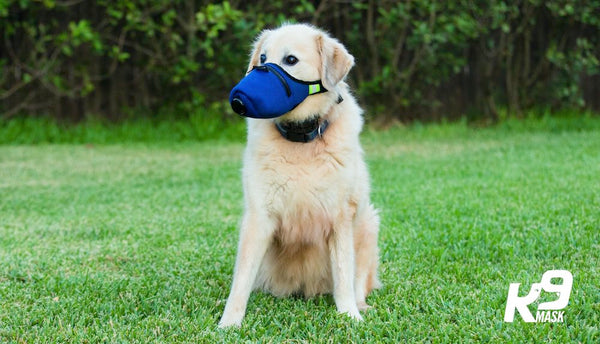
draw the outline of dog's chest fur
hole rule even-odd
[[[265,202],[268,211],[278,223],[278,229],[275,235],[281,244],[292,244],[323,245],[331,233],[332,227],[340,213],[349,209],[351,190],[347,187],[352,184],[352,171],[351,162],[344,158],[323,141],[304,144],[290,144],[286,142],[279,147],[273,149],[264,156],[262,172],[266,198]]]

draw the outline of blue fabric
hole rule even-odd
[[[307,82],[295,79],[286,72],[278,65],[271,63],[264,64],[266,65],[256,67],[233,88],[230,94],[229,100],[235,112],[241,115],[254,118],[273,118],[281,116],[293,109],[309,96],[309,86],[313,85],[311,90],[312,94],[326,92],[320,81],[311,82]],[[318,88],[317,92],[313,91]]]

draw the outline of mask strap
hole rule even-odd
[[[284,87],[286,91],[287,96],[290,97],[291,95],[291,91],[290,87],[285,79],[280,73],[278,70],[268,64],[265,64],[267,65],[257,67],[255,68],[262,70],[260,67],[264,67],[265,68],[276,76],[280,81]]]
[[[308,95],[310,95],[322,93],[327,92],[327,91],[320,81],[319,82],[311,84],[308,84],[309,90]]]
[[[274,74],[280,81],[283,85],[289,98],[291,94],[291,90],[286,80],[282,75],[282,73],[286,74],[289,78],[297,82],[308,85],[308,95],[323,93],[328,91],[322,84],[321,80],[310,82],[299,80],[295,78],[288,73],[279,66],[271,63],[268,63],[263,65],[257,66],[253,66],[252,71],[257,70],[264,71],[268,71]],[[274,65],[282,69],[281,71],[271,66]]]

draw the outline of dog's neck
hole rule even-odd
[[[319,137],[322,137],[329,125],[328,120],[322,119],[320,115],[317,114],[303,121],[291,121],[275,122],[276,128],[283,137],[287,140],[293,142],[308,143]],[[336,102],[338,104],[342,102],[343,98],[339,96]]]
[[[295,142],[307,143],[312,141],[318,137],[322,137],[330,123],[326,120],[322,120],[320,115],[316,115],[301,122],[295,121],[276,122],[275,125],[280,134],[288,141]]]

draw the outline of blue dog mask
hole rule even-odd
[[[232,90],[230,94],[229,100],[233,110],[240,115],[255,118],[273,118],[278,117],[292,110],[310,95],[326,92],[320,80],[311,82],[302,81],[295,78],[290,75],[278,65],[272,63],[268,63],[260,66],[254,66],[250,73],[245,76]]]

